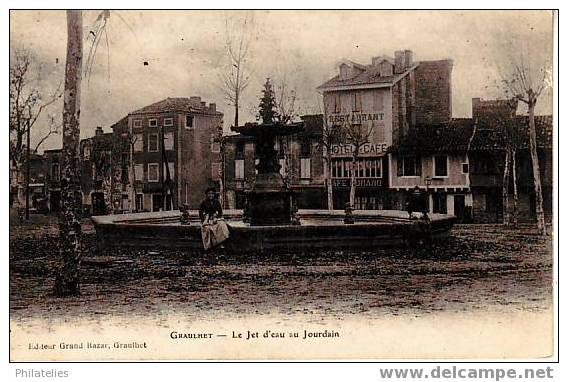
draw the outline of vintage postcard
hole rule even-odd
[[[388,11],[10,10],[9,152],[10,180],[10,361],[25,361],[501,359],[554,358],[554,278],[556,130],[553,106],[555,13],[551,11]]]

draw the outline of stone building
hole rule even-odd
[[[278,153],[281,174],[288,187],[295,192],[298,208],[315,209],[326,208],[323,150],[321,143],[323,118],[321,114],[300,116],[304,124],[304,129],[302,133],[279,138],[275,143],[275,148]],[[225,208],[231,209],[235,208],[240,209],[244,207],[246,199],[246,194],[253,186],[256,173],[255,165],[258,164],[254,138],[240,134],[224,136],[224,196]]]
[[[459,222],[492,223],[503,223],[503,183],[507,145],[515,149],[515,166],[518,192],[517,217],[519,222],[531,222],[535,220],[535,201],[531,159],[528,147],[528,116],[516,115],[517,103],[506,100],[482,100],[475,97],[472,101],[472,118],[456,118],[442,125],[419,126],[391,149],[391,171],[390,186],[393,191],[393,209],[403,209],[408,191],[417,186],[426,191],[430,211],[457,215]],[[553,163],[552,144],[552,116],[536,116],[537,146],[539,158],[545,213],[550,220],[552,212]],[[514,186],[511,166],[509,180],[508,210],[513,211],[513,194]]]
[[[334,199],[334,208],[342,208],[349,199],[349,192],[351,181],[351,161],[354,149],[353,135],[369,137],[360,145],[356,169],[356,188],[355,209],[382,209],[391,208],[392,202],[389,187],[389,160],[387,152],[392,145],[397,143],[418,125],[433,125],[447,123],[451,118],[451,82],[452,60],[414,62],[412,51],[395,51],[395,59],[385,56],[374,57],[370,65],[363,65],[348,61],[340,63],[338,75],[318,87],[323,94],[325,122],[329,127],[340,127],[357,133],[344,135],[344,141],[332,147],[332,179]]]
[[[203,102],[200,97],[165,99],[132,112],[124,119],[112,126],[114,136],[117,141],[115,155],[121,155],[115,161],[119,170],[114,173],[116,180],[113,194],[120,194],[121,210],[154,211],[176,209],[181,205],[188,204],[190,208],[197,208],[202,200],[206,187],[218,185],[220,175],[221,157],[219,139],[222,129],[223,114],[216,110],[216,104]]]

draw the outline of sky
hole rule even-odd
[[[345,59],[369,65],[373,56],[384,55],[394,57],[394,50],[411,49],[415,60],[453,59],[452,86],[453,117],[471,117],[471,97],[490,99],[504,96],[499,81],[509,73],[511,62],[522,58],[530,68],[551,67],[553,47],[553,15],[547,11],[253,11],[249,35],[251,42],[246,64],[252,78],[243,95],[240,111],[240,123],[254,121],[263,83],[269,77],[277,84],[286,83],[288,88],[297,90],[297,111],[303,114],[321,112],[321,96],[315,88],[336,74],[338,64]],[[224,99],[219,77],[227,70],[226,31],[227,20],[237,23],[243,20],[246,11],[112,11],[107,26],[108,46],[103,38],[98,46],[93,65],[84,78],[81,96],[81,138],[91,137],[98,125],[110,132],[110,126],[130,112],[168,97],[201,96],[203,101],[216,103],[218,110],[223,112],[226,131],[234,120],[234,109]],[[10,11],[10,50],[26,49],[34,56],[33,84],[46,97],[63,84],[66,49],[66,16],[64,11]],[[60,119],[63,102],[57,102],[46,110],[31,133],[32,147],[48,131],[47,120],[50,115]],[[92,45],[91,31],[100,12],[83,11],[84,64]],[[537,104],[537,114],[552,114],[552,90],[547,90]],[[61,148],[61,135],[53,135],[39,149]]]

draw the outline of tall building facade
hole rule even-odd
[[[407,50],[395,52],[395,57],[379,56],[373,58],[370,65],[363,65],[349,61],[340,64],[338,75],[319,86],[318,90],[323,94],[324,108],[324,123],[331,128],[338,127],[345,131],[342,141],[331,147],[332,180],[334,199],[334,208],[342,208],[349,200],[349,191],[351,184],[351,171],[355,171],[356,192],[355,209],[379,209],[392,208],[393,203],[389,189],[389,177],[390,171],[388,149],[402,139],[418,125],[430,125],[448,122],[451,118],[451,82],[452,60],[413,62],[413,52]],[[354,150],[358,151],[355,167],[352,163]]]
[[[203,102],[199,96],[187,98],[168,98],[132,112],[124,119],[113,125],[114,136],[119,142],[116,152],[120,152],[120,171],[115,175],[123,186],[114,192],[121,192],[122,210],[143,211],[155,211],[176,209],[185,204],[194,209],[198,207],[208,186],[216,186],[220,179],[221,153],[219,140],[221,135],[223,114],[216,110],[216,104]]]

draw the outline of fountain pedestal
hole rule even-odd
[[[233,127],[233,130],[242,134],[255,137],[257,155],[260,163],[256,166],[257,172],[253,188],[248,194],[248,211],[251,226],[284,225],[293,225],[292,212],[293,193],[286,186],[280,173],[280,166],[274,146],[276,137],[299,133],[303,128],[303,123],[289,124],[279,124],[275,123],[265,124],[248,123],[243,126]]]

